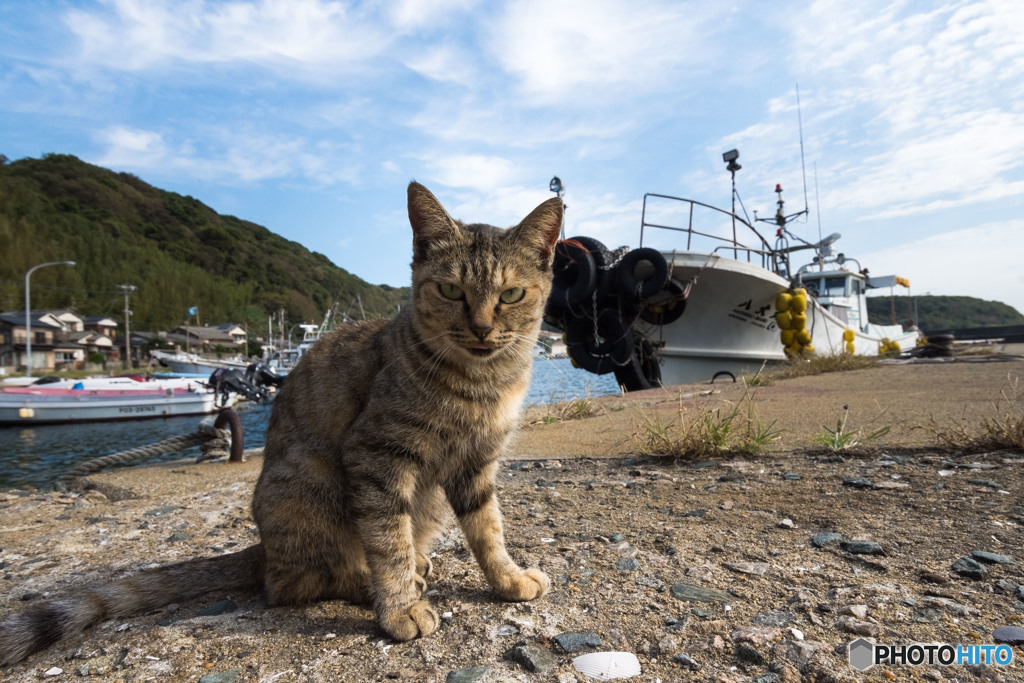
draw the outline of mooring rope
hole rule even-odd
[[[71,482],[88,474],[101,470],[109,465],[128,463],[149,457],[172,453],[199,445],[203,453],[200,457],[200,461],[226,456],[231,440],[231,431],[200,423],[196,432],[169,438],[159,442],[97,458],[83,463],[59,478],[58,482],[66,486]]]

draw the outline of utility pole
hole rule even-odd
[[[117,285],[123,291],[125,302],[124,314],[125,318],[125,357],[123,361],[123,367],[130,370],[132,367],[131,359],[130,336],[130,317],[131,313],[129,305],[129,299],[131,294],[137,289],[134,285]]]
[[[47,262],[34,266],[27,271],[25,277],[25,317],[26,339],[26,365],[25,376],[30,377],[32,373],[31,305],[30,286],[30,277],[35,270],[45,267],[55,265],[75,266],[75,261],[60,261],[58,262]]]

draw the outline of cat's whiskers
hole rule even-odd
[[[442,333],[435,336],[422,339],[416,343],[408,347],[403,353],[398,355],[391,361],[381,367],[381,372],[386,370],[399,361],[404,359],[420,346],[426,346],[432,341],[446,337],[448,333]],[[436,354],[430,353],[431,357]]]

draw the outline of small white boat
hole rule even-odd
[[[162,365],[169,368],[174,373],[185,375],[203,375],[208,376],[218,369],[234,369],[244,371],[250,364],[242,358],[220,359],[205,358],[193,353],[171,353],[159,351],[153,351],[150,355]]]
[[[193,380],[175,380],[143,381],[126,377],[104,377],[79,380],[64,380],[27,386],[7,386],[0,389],[0,425],[11,426],[129,420],[163,417],[201,415],[212,413],[223,407],[223,396]]]
[[[303,337],[300,343],[295,347],[291,347],[268,353],[261,362],[279,375],[285,376],[313,346],[319,338],[335,328],[336,322],[335,307],[326,312],[323,322],[319,325],[307,323],[301,323],[297,325],[303,332]]]
[[[764,364],[800,357],[848,353],[870,356],[901,353],[915,348],[921,336],[917,329],[869,322],[866,292],[872,288],[910,284],[897,276],[873,277],[855,260],[835,251],[833,244],[841,237],[836,233],[815,243],[802,242],[787,231],[780,186],[776,188],[779,210],[771,222],[777,226],[775,243],[769,243],[748,220],[734,213],[692,200],[649,192],[644,198],[639,249],[610,252],[592,237],[569,238],[556,249],[555,280],[545,318],[565,331],[570,355],[578,366],[599,374],[612,372],[627,391],[755,374]],[[796,269],[790,265],[793,254],[805,250],[815,253],[810,262]],[[671,238],[650,246],[649,228],[662,229]]]

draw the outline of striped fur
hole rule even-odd
[[[382,630],[399,641],[433,633],[440,621],[434,609],[422,598],[431,569],[430,546],[453,511],[493,591],[506,600],[530,600],[545,594],[550,582],[540,570],[519,568],[507,555],[495,484],[496,463],[513,433],[529,379],[532,353],[550,286],[552,250],[561,226],[561,200],[547,200],[516,226],[507,230],[454,221],[425,186],[409,185],[408,208],[414,236],[413,303],[393,319],[349,324],[322,338],[292,372],[277,398],[268,429],[263,468],[254,493],[253,514],[260,532],[261,544],[238,553],[166,566],[64,598],[44,602],[0,622],[0,665],[7,665],[105,619],[152,609],[214,590],[264,589],[272,605],[339,599],[373,604]],[[442,286],[455,286],[462,297],[445,296]]]

